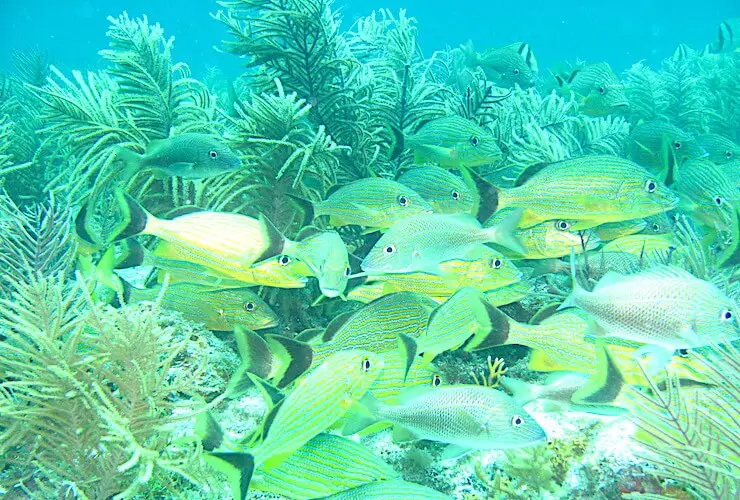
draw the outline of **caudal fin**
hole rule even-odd
[[[470,337],[461,348],[466,351],[479,350],[506,344],[509,337],[511,319],[496,307],[484,299],[480,301],[486,315],[486,321],[482,323],[480,333]]]
[[[523,209],[517,209],[503,219],[495,225],[484,229],[488,236],[490,241],[521,254],[526,254],[526,249],[520,240],[516,235],[516,231],[523,214]]]
[[[251,482],[255,467],[254,458],[251,454],[242,452],[213,452],[203,454],[204,461],[226,475],[229,481],[234,499],[242,500],[246,499],[250,482]]]
[[[516,403],[521,406],[538,398],[537,386],[518,379],[510,378],[512,377],[500,376],[499,381],[500,385],[508,392],[512,395]]]
[[[367,392],[359,402],[360,403],[353,406],[354,410],[347,420],[342,430],[344,436],[355,434],[378,422],[377,412],[380,404],[371,392]]]
[[[113,233],[112,242],[120,241],[143,233],[146,229],[149,219],[151,216],[142,206],[122,189],[117,189],[115,194],[121,214],[121,220],[114,229]]]

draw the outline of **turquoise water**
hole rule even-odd
[[[738,498],[740,386],[740,15],[737,2],[588,4],[541,2],[499,5],[440,2],[346,2],[327,0],[238,0],[231,2],[0,2],[0,494],[9,499],[245,499],[495,499]]]

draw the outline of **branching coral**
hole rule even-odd
[[[0,279],[0,297],[9,295],[18,283],[24,283],[31,279],[43,276],[48,277],[62,275],[70,271],[75,257],[76,243],[72,230],[71,214],[65,204],[56,201],[52,196],[47,204],[23,210],[5,194],[0,194],[0,266],[4,270]]]
[[[659,388],[648,375],[651,394],[632,389],[632,419],[639,428],[636,438],[650,453],[642,457],[653,466],[656,475],[685,483],[702,498],[736,498],[740,489],[740,468],[739,463],[740,437],[740,353],[729,344],[724,348],[712,348],[712,352],[695,357],[696,361],[701,364],[703,374],[715,387],[704,392],[689,393],[675,376],[667,373],[665,389]]]
[[[170,425],[177,419],[190,418],[198,403],[198,394],[208,362],[202,354],[198,358],[183,360],[182,354],[191,342],[190,337],[178,339],[174,330],[158,326],[158,308],[126,307],[116,310],[94,306],[82,287],[66,285],[63,277],[34,278],[18,286],[12,300],[0,300],[0,330],[4,338],[0,360],[0,458],[3,473],[0,478],[5,485],[25,490],[31,496],[62,496],[70,494],[86,498],[127,498],[152,481],[167,483],[180,476],[195,482],[189,471],[197,456],[199,445],[195,440],[177,440]],[[189,363],[188,370],[175,370],[180,363]]]

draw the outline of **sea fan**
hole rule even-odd
[[[641,120],[651,121],[657,119],[659,114],[658,103],[666,100],[662,97],[663,87],[659,75],[653,70],[642,63],[638,62],[625,72],[626,79],[625,86],[625,92],[628,98],[630,111],[631,122],[636,123]]]
[[[707,90],[703,82],[703,76],[696,71],[692,70],[693,64],[687,59],[666,59],[663,64],[661,75],[662,82],[665,92],[661,93],[657,106],[660,110],[659,116],[665,119],[683,130],[694,133],[703,131],[702,117],[707,100]]]

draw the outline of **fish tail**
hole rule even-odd
[[[139,242],[134,239],[127,239],[119,244],[119,248],[121,249],[121,255],[116,259],[114,268],[118,269],[126,269],[143,265],[145,261],[145,249]]]
[[[89,197],[79,210],[75,218],[74,223],[75,231],[78,238],[87,246],[94,248],[99,245],[95,236],[89,228],[89,217],[88,217],[91,207],[92,197]]]
[[[567,309],[565,308],[575,307],[575,299],[576,295],[580,292],[581,288],[578,282],[577,276],[576,263],[576,257],[574,248],[571,247],[570,252],[570,270],[572,282],[572,292],[566,299],[558,308],[558,310]]]
[[[521,43],[517,51],[524,58],[525,62],[532,72],[538,72],[538,64],[536,59],[528,43],[524,42],[525,43]]]
[[[511,329],[511,319],[504,313],[495,306],[484,299],[481,299],[480,303],[483,307],[486,318],[482,319],[481,323],[484,327],[484,333],[470,338],[461,348],[466,351],[479,350],[506,344],[509,338],[509,334]]]
[[[393,160],[397,159],[401,155],[405,148],[405,142],[404,138],[403,131],[397,127],[393,125],[388,125],[392,133],[392,138],[390,146],[390,159]]]
[[[460,169],[467,186],[468,184],[466,177],[472,180],[473,186],[469,186],[474,193],[477,193],[478,201],[478,207],[476,217],[480,222],[485,221],[500,208],[500,190],[495,186],[476,173],[467,169]]]
[[[533,384],[528,383],[522,380],[511,378],[513,377],[500,376],[499,381],[500,385],[508,392],[511,394],[517,404],[521,406],[531,401],[536,400],[539,395],[538,387]]]
[[[475,52],[472,40],[468,40],[465,44],[461,45],[460,47],[465,57],[465,65],[469,67],[477,67],[480,63],[480,59],[479,55]]]
[[[278,335],[267,335],[265,338],[270,351],[281,368],[280,372],[274,377],[273,381],[277,387],[283,388],[291,383],[310,368],[313,360],[313,350],[311,346],[305,343],[286,337]]]
[[[526,249],[519,238],[515,234],[524,211],[523,209],[517,209],[503,219],[495,225],[484,229],[483,231],[486,232],[488,240],[521,254],[526,254]]]
[[[367,392],[359,402],[359,404],[353,407],[353,412],[347,420],[342,430],[344,436],[355,434],[378,422],[378,416],[380,403],[371,392]]]
[[[410,369],[416,357],[417,351],[417,343],[415,339],[403,333],[399,333],[397,338],[399,347],[405,367],[404,371],[403,382],[405,383]]]
[[[196,435],[201,441],[204,450],[211,451],[221,446],[224,441],[224,433],[221,427],[212,415],[210,411],[205,411],[196,415],[195,426],[195,431]]]
[[[314,203],[309,200],[292,194],[288,194],[288,196],[298,207],[303,213],[303,217],[302,226],[310,226],[316,216],[315,211]]]
[[[255,263],[275,256],[281,253],[285,245],[286,240],[284,236],[268,218],[260,213],[259,218],[262,227],[264,240],[268,242],[267,246],[263,253],[255,260]]]
[[[203,455],[205,461],[215,469],[225,474],[229,481],[234,499],[238,500],[242,500],[246,499],[250,482],[254,473],[255,463],[254,456],[245,452],[211,452]]]
[[[732,246],[726,250],[725,254],[723,254],[720,260],[719,265],[720,268],[727,268],[735,265],[740,264],[740,208],[736,208],[734,211],[734,216],[731,224],[732,232]]]
[[[122,189],[117,189],[115,195],[118,202],[122,217],[121,222],[114,228],[112,240],[110,242],[120,241],[141,234],[145,232],[150,219],[153,218],[142,206]]]
[[[621,391],[624,384],[624,379],[618,367],[615,363],[608,350],[604,339],[598,339],[596,344],[597,348],[597,356],[598,362],[596,375],[595,373],[586,384],[573,394],[572,399],[575,403],[604,404],[613,402],[617,397]]]
[[[234,330],[234,335],[241,360],[241,364],[232,377],[227,387],[226,392],[233,398],[237,397],[244,393],[247,388],[252,386],[253,382],[248,374],[252,373],[264,379],[268,377],[275,361],[274,356],[267,342],[260,336],[254,332],[241,326],[236,326]]]

